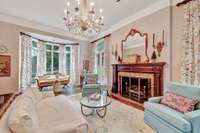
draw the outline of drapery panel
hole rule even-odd
[[[79,45],[75,45],[73,46],[72,47],[72,59],[71,57],[72,61],[71,65],[70,69],[71,67],[70,74],[70,82],[74,85],[79,85],[80,81],[79,83],[80,76],[79,65],[80,65],[79,56]]]
[[[32,81],[32,44],[31,37],[25,35],[21,35],[20,41],[21,45],[21,72],[20,87],[22,90],[22,91],[29,87],[31,87]]]
[[[37,69],[37,76],[41,76],[45,74],[46,73],[45,68],[46,64],[45,64],[46,50],[46,46],[45,42],[41,41],[38,41],[38,53],[37,60],[38,58]]]
[[[195,85],[200,85],[200,0],[194,0],[185,5],[184,9],[186,24],[184,35],[183,51],[183,55],[181,61],[182,61],[181,72],[181,81],[184,83]]]

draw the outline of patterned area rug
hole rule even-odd
[[[96,114],[84,118],[88,121],[90,130],[91,133],[155,133],[152,129],[143,122],[143,118],[144,112],[129,106],[128,106],[113,99],[111,105],[108,106],[107,111],[105,118],[99,118]],[[71,103],[75,109],[76,110],[80,113],[81,113],[80,104],[81,94],[77,94],[77,95],[68,96],[69,100],[70,98]]]

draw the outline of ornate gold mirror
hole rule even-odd
[[[122,62],[125,63],[136,63],[145,62],[149,62],[148,51],[148,34],[146,33],[141,33],[140,31],[133,29],[131,29],[127,36],[126,36],[124,40],[122,40]]]

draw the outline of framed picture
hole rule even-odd
[[[7,55],[0,55],[0,77],[9,77],[11,72],[10,73],[11,69],[10,71],[11,67],[11,57]]]

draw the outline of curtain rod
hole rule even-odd
[[[181,6],[186,4],[191,1],[193,0],[184,0],[181,2],[177,3],[177,6]]]
[[[107,34],[109,35],[106,35],[93,41],[90,43],[94,43],[102,39],[104,39],[110,36],[111,36],[111,34]]]
[[[25,35],[30,37],[39,41],[50,43],[62,45],[79,45],[79,43],[67,43],[69,44],[62,43],[51,41],[42,40],[36,37],[35,37],[23,32],[20,32],[20,35]]]

